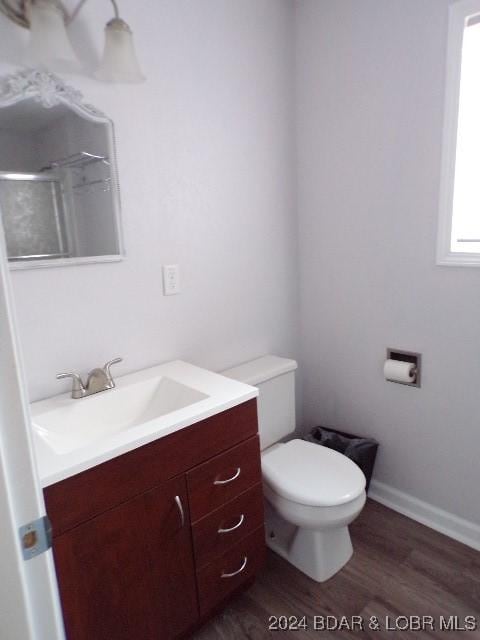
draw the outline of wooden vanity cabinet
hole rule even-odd
[[[46,488],[45,493],[47,511],[53,526],[53,550],[68,640],[167,640],[186,636],[209,617],[232,594],[251,583],[264,561],[265,553],[259,443],[257,433],[256,401],[252,400]]]
[[[188,509],[185,479],[183,475],[124,503],[55,538],[54,550],[57,573],[61,591],[67,637],[75,640],[100,639],[131,640],[135,638],[155,639],[176,637],[196,623],[198,615],[196,586],[188,515],[185,511],[183,524],[175,500],[178,495],[184,510]]]

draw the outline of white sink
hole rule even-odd
[[[122,385],[112,390],[103,392],[78,400],[60,399],[56,407],[33,418],[33,425],[39,436],[58,454],[64,454],[85,446],[92,442],[145,423],[208,398],[208,395],[165,376],[156,376],[145,381]]]
[[[100,463],[241,403],[258,395],[257,389],[181,361],[174,361],[121,377],[116,380],[116,388],[80,399],[72,399],[69,393],[31,404],[31,410],[35,452],[43,487],[92,467]]]

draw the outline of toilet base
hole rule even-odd
[[[316,582],[324,582],[337,573],[352,557],[353,551],[348,526],[326,529],[321,531],[299,527],[287,522],[266,503],[266,545]]]

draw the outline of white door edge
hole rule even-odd
[[[30,427],[29,409],[22,361],[16,329],[15,315],[3,231],[0,223],[0,515],[0,614],[1,626],[0,633],[2,640],[64,640],[63,623],[51,550],[29,560],[23,559],[18,531],[19,527],[45,515],[43,495],[36,469]]]

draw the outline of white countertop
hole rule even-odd
[[[178,360],[129,374],[115,379],[116,388],[84,398],[73,400],[68,393],[31,404],[32,429],[37,463],[41,484],[45,487],[86,470],[153,441],[168,435],[258,396],[258,389],[182,361]],[[190,386],[209,397],[143,423],[103,437],[66,453],[58,453],[47,443],[35,426],[36,419],[60,407],[70,408],[70,403],[86,403],[103,394],[116,394],[124,387],[159,376],[165,376],[181,384]]]

